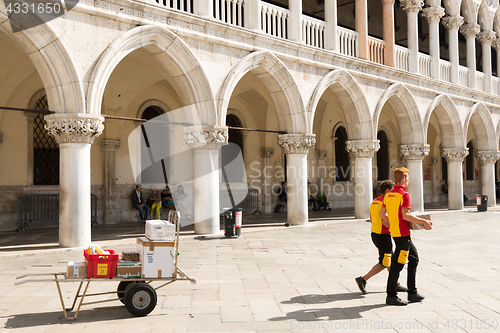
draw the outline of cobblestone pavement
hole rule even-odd
[[[355,277],[365,274],[377,261],[377,252],[370,239],[370,224],[362,220],[318,220],[305,227],[272,227],[245,231],[239,239],[216,237],[197,239],[191,236],[183,236],[180,243],[179,265],[187,274],[198,277],[198,285],[181,280],[159,290],[157,307],[146,317],[132,317],[119,301],[83,306],[76,321],[65,321],[54,282],[37,282],[14,286],[16,276],[27,273],[65,271],[67,261],[82,261],[81,249],[54,250],[39,247],[29,255],[15,251],[15,246],[2,248],[0,258],[0,331],[31,332],[332,332],[359,332],[388,331],[395,332],[484,332],[500,330],[500,240],[500,209],[480,213],[473,210],[458,212],[433,212],[434,229],[430,231],[414,231],[412,237],[420,255],[417,279],[419,290],[426,298],[422,303],[412,303],[405,307],[385,306],[385,288],[387,273],[383,272],[369,280],[366,295],[361,294],[354,281]],[[116,251],[135,250],[133,235],[122,237],[114,233],[101,240]],[[116,281],[103,280],[90,285],[90,292],[114,291],[117,285]],[[77,289],[78,283],[63,283],[64,302],[69,303]],[[405,283],[407,270],[403,270],[400,282]]]

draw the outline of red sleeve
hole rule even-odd
[[[410,196],[411,195],[407,192],[403,194],[403,202],[401,207],[404,208],[411,208]]]

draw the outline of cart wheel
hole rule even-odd
[[[125,291],[124,304],[128,311],[133,315],[137,317],[147,316],[155,307],[157,302],[157,296],[156,292],[153,287],[148,284],[144,282],[140,282],[129,285]]]
[[[121,281],[118,286],[117,289],[117,295],[120,300],[123,304],[125,303],[124,298],[126,287],[130,284],[134,282],[132,281]]]

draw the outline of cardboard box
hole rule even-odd
[[[121,260],[117,262],[117,272],[116,277],[123,278],[141,278],[142,263],[141,262],[133,261],[125,261]]]
[[[145,228],[145,234],[148,239],[156,241],[174,241],[175,237],[175,225],[167,221],[163,220],[147,220]]]
[[[68,278],[86,278],[87,276],[87,266],[85,262],[68,262],[67,270],[67,274]]]
[[[122,252],[122,261],[130,261],[139,262],[139,252]]]
[[[145,237],[138,237],[136,247],[139,254],[142,265],[142,271],[141,269],[142,278],[169,278],[173,277],[174,271],[174,265],[175,247],[174,242],[160,241],[152,241]]]
[[[420,223],[417,223],[409,222],[409,226],[410,230],[425,230],[424,224]],[[417,217],[428,220],[431,220],[431,218],[430,214],[416,214]]]

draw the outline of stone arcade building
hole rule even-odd
[[[241,181],[261,190],[260,205],[265,213],[271,212],[277,198],[272,193],[285,177],[284,168],[306,170],[287,177],[289,186],[288,219],[291,224],[307,224],[308,213],[307,194],[304,190],[308,179],[327,194],[333,207],[355,207],[356,218],[368,218],[374,184],[389,177],[392,169],[405,164],[410,170],[413,210],[422,211],[426,202],[448,202],[449,209],[463,209],[462,193],[470,197],[480,192],[489,196],[489,206],[494,206],[500,131],[500,12],[498,0],[213,0],[82,0],[64,16],[42,24],[32,15],[18,21],[9,20],[5,6],[0,3],[0,106],[55,111],[50,115],[0,110],[0,230],[16,229],[16,200],[21,194],[60,193],[60,246],[80,246],[90,242],[90,193],[97,195],[99,221],[108,224],[138,221],[129,199],[134,182],[151,183],[144,173],[135,180],[129,157],[128,136],[141,123],[103,117],[149,118],[184,107],[195,107],[209,143],[198,147],[195,163],[218,163],[221,148],[228,139],[227,126],[286,132],[239,132],[236,142],[242,148],[247,174]],[[195,181],[185,185],[197,218],[208,208],[218,207],[219,186],[203,186]],[[196,233],[210,233],[218,231],[218,216],[195,224]],[[448,199],[440,191],[445,179],[449,185]],[[208,184],[218,184],[220,179],[211,177]],[[171,186],[182,181],[170,178]]]

